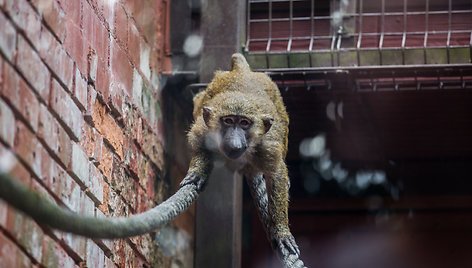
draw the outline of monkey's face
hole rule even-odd
[[[221,130],[221,136],[220,151],[225,154],[228,158],[233,160],[238,158],[244,154],[248,147],[248,139],[250,138],[249,131],[253,124],[251,120],[243,116],[233,115],[228,115],[220,118]]]
[[[221,94],[212,99],[207,105],[202,108],[202,116],[205,127],[205,146],[212,151],[217,151],[223,155],[228,159],[235,160],[242,158],[245,154],[253,152],[254,148],[260,141],[262,136],[269,131],[273,123],[273,117],[267,115],[268,113],[257,97],[248,98],[247,94],[243,94],[238,92],[231,92]]]

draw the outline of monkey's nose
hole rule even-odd
[[[238,144],[230,143],[232,144],[228,144],[228,146],[225,146],[224,151],[227,156],[231,159],[236,159],[240,157],[246,150],[247,149],[247,145],[239,143]]]

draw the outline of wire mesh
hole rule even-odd
[[[266,55],[265,67],[330,66],[394,65],[419,64],[470,63],[470,52],[472,45],[472,0],[450,0],[446,1],[432,0],[417,1],[413,0],[394,1],[358,0],[328,0],[324,1],[304,0],[249,0],[247,10],[247,36],[245,50],[248,55]],[[303,54],[307,54],[309,58],[304,60],[294,57],[281,58],[269,57],[271,55]]]

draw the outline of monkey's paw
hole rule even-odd
[[[292,234],[288,233],[280,236],[279,237],[274,239],[275,241],[274,240],[275,245],[279,252],[282,256],[286,256],[292,254],[299,256],[300,255],[300,251],[298,247]]]
[[[300,260],[300,252],[298,247],[293,236],[290,232],[287,234],[281,235],[274,239],[274,245],[278,252],[279,256],[283,262],[284,268],[306,268],[302,260]]]
[[[193,172],[191,172],[181,181],[180,186],[181,187],[182,187],[189,184],[194,184],[196,187],[198,192],[199,192],[203,191],[206,185],[208,178],[209,177]]]

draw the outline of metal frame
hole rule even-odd
[[[295,88],[304,88],[308,90],[328,91],[335,90],[361,92],[386,91],[423,90],[452,90],[456,89],[463,90],[468,90],[472,89],[472,65],[468,64],[450,64],[446,65],[407,65],[389,66],[341,67],[305,68],[263,69],[254,70],[267,73],[274,80],[281,90],[287,90]]]
[[[401,64],[408,64],[409,54],[405,54],[409,50],[422,50],[423,60],[422,64],[430,64],[432,60],[428,59],[428,54],[436,53],[429,49],[442,48],[446,50],[445,54],[447,58],[444,63],[458,63],[451,60],[451,49],[460,48],[468,48],[472,51],[472,6],[465,9],[459,9],[453,5],[452,0],[448,0],[444,10],[430,10],[430,1],[426,0],[425,10],[418,11],[408,10],[408,2],[413,0],[403,0],[403,11],[386,10],[385,0],[381,0],[381,12],[366,12],[364,0],[351,0],[352,4],[356,5],[355,12],[343,12],[343,20],[353,19],[357,22],[354,32],[343,32],[332,29],[329,35],[316,35],[317,22],[324,20],[333,21],[332,13],[326,16],[315,16],[315,0],[248,0],[247,7],[247,37],[244,51],[249,55],[265,55],[266,67],[272,67],[269,59],[271,55],[283,55],[308,53],[310,58],[310,65],[305,67],[313,67],[311,58],[314,53],[331,53],[331,66],[339,65],[339,56],[334,60],[335,55],[340,52],[354,52],[357,59],[355,63],[350,64],[359,66],[366,65],[362,60],[360,54],[365,51],[378,51],[380,60],[379,65],[390,64],[382,59],[382,51],[401,51]],[[425,29],[421,31],[408,31],[408,17],[418,15],[425,16]],[[429,24],[431,15],[447,15],[447,30],[439,30],[431,29]],[[256,23],[268,23],[268,38],[252,38],[251,26]],[[366,17],[378,17],[380,21],[380,32],[363,32],[363,25]],[[470,14],[470,24],[467,29],[453,29],[452,24],[453,18],[461,14]],[[403,29],[385,30],[385,19],[389,16],[403,16]],[[251,18],[251,6],[262,3],[268,3],[267,18]],[[310,7],[310,16],[294,17],[293,4],[296,2],[306,2]],[[273,18],[273,3],[289,3],[289,13],[287,17]],[[279,37],[273,37],[273,25],[277,22],[289,22],[289,32],[287,36]],[[304,36],[294,36],[294,21],[302,21],[306,22],[311,34]],[[468,44],[451,45],[451,39],[455,34],[468,35]],[[397,47],[385,47],[385,39],[393,36],[401,37],[401,45]],[[443,44],[432,46],[430,40],[432,35],[443,35],[447,36]],[[331,40],[331,46],[323,49],[314,50],[314,43],[320,40]],[[423,40],[422,45],[409,46],[407,40],[414,36],[422,36]],[[309,41],[308,49],[293,49],[293,43],[302,40]],[[287,41],[287,46],[285,50],[273,50],[274,41]],[[253,42],[266,42],[265,50],[251,50]],[[366,38],[378,37],[378,43],[376,47],[366,46]],[[356,40],[352,45],[343,43],[343,41],[350,38]],[[288,67],[294,67],[288,58]],[[469,52],[469,63],[471,52]]]

